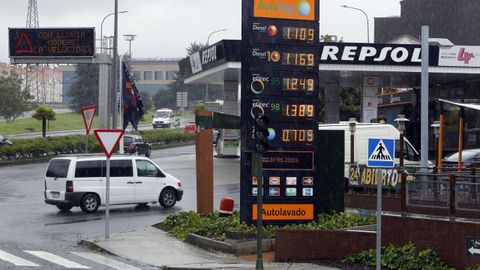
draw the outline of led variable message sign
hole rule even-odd
[[[94,28],[61,28],[57,29],[49,28],[9,28],[9,56],[13,58],[20,58],[24,57],[33,58],[40,58],[91,57],[95,56],[95,33]]]
[[[257,197],[260,186],[257,176],[259,171],[253,170],[255,157],[261,152],[262,178],[263,203],[262,217],[267,223],[274,224],[305,222],[316,219],[319,207],[319,179],[316,167],[316,149],[318,144],[319,88],[319,49],[318,0],[248,0],[242,2],[243,13],[242,24],[242,102],[241,107],[242,121],[241,202],[240,209],[242,221],[251,222],[256,221]],[[259,138],[265,139],[265,144],[259,144]]]

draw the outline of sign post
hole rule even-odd
[[[82,115],[84,122],[86,130],[86,144],[85,153],[88,153],[88,137],[93,121],[94,116],[96,109],[96,105],[91,106],[85,107],[81,109]]]
[[[368,138],[368,154],[367,167],[377,167],[377,197],[376,226],[376,269],[379,270],[381,269],[381,222],[382,200],[382,187],[383,185],[382,168],[394,168],[395,152],[395,140],[390,138]]]
[[[106,156],[106,187],[105,191],[106,209],[105,232],[105,238],[109,238],[109,210],[110,188],[110,158],[114,150],[117,146],[120,140],[123,136],[124,132],[123,130],[94,130],[94,133],[102,148]]]

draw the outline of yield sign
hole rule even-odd
[[[86,135],[88,135],[92,125],[94,116],[96,109],[96,105],[92,105],[94,106],[90,106],[82,108],[81,110],[84,122],[86,129]]]
[[[94,134],[99,142],[107,157],[109,159],[117,146],[125,131],[121,130],[94,130]]]

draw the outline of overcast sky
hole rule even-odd
[[[224,39],[241,39],[241,0],[119,0],[119,11],[128,10],[126,14],[119,14],[119,55],[128,51],[128,42],[124,40],[123,34],[137,34],[136,39],[132,43],[132,57],[159,57],[163,58],[180,57],[186,57],[185,48],[194,41],[205,43],[210,33],[216,30],[227,28],[227,31],[216,33],[211,36],[209,44]],[[359,11],[339,7],[344,4],[363,9],[369,15],[370,25],[370,40],[373,41],[374,17],[400,16],[400,0],[320,0],[320,34],[336,34],[346,42],[366,42],[367,38],[366,29],[366,17]],[[108,14],[114,11],[114,0],[37,0],[39,17],[40,27],[94,27],[99,39],[102,19]],[[25,27],[26,23],[28,0],[0,0],[1,5],[0,18],[0,62],[9,62],[8,55],[8,27]],[[114,17],[111,16],[105,20],[103,27],[103,35],[113,35],[113,27]]]

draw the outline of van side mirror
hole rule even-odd
[[[154,118],[154,115],[152,115],[152,118]]]

